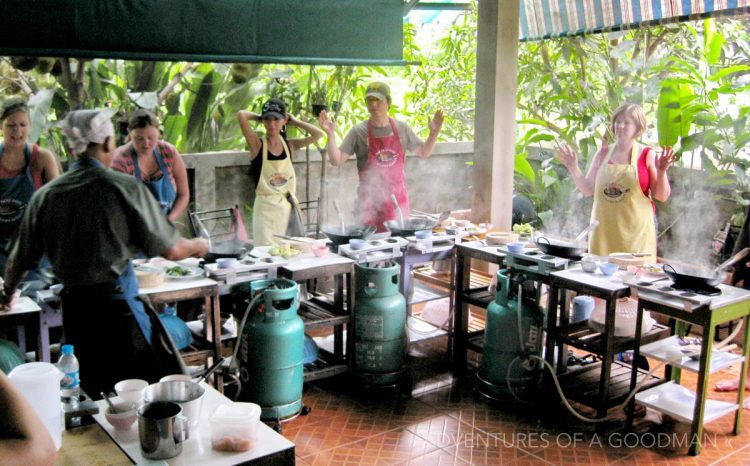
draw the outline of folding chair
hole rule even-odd
[[[308,237],[312,236],[316,239],[320,238],[320,227],[321,229],[320,220],[320,199],[316,199],[312,200],[304,201],[299,202],[300,211],[303,216],[303,220],[305,223],[305,232]]]
[[[194,236],[199,236],[208,237],[207,239],[222,241],[229,240],[240,240],[247,243],[248,238],[238,205],[233,207],[203,211],[189,211],[190,224]]]

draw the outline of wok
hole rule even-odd
[[[712,271],[702,270],[698,268],[683,267],[679,273],[671,264],[664,264],[663,269],[666,274],[673,282],[673,288],[680,289],[704,289],[707,287],[713,287],[723,282],[725,275],[722,271]]]
[[[398,220],[389,220],[383,223],[391,233],[392,236],[399,236],[401,237],[414,236],[416,231],[423,230],[432,230],[437,224],[437,220],[422,218],[410,218],[403,221],[404,222],[402,226]]]
[[[204,257],[205,263],[212,263],[221,258],[231,258],[242,259],[254,248],[253,244],[244,242],[236,239],[224,241],[212,241],[208,254]]]
[[[539,249],[546,254],[558,257],[574,260],[580,260],[582,256],[586,253],[586,247],[579,244],[556,240],[552,241],[545,237],[540,237],[536,239],[536,244]]]
[[[343,245],[348,243],[350,239],[366,239],[375,231],[375,227],[367,225],[345,225],[344,231],[343,233],[340,225],[324,225],[321,229],[325,235],[329,238],[334,245]]]

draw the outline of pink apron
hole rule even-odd
[[[396,219],[398,215],[390,197],[394,193],[405,220],[409,215],[409,198],[405,183],[404,170],[405,154],[400,142],[394,119],[388,118],[393,135],[384,137],[374,137],[372,127],[372,122],[368,120],[368,159],[359,174],[360,183],[358,193],[359,197],[360,219],[362,224],[375,226],[378,232],[388,231],[383,222]]]

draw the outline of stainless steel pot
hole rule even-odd
[[[181,406],[183,410],[182,414],[188,419],[189,426],[193,427],[197,425],[200,418],[200,412],[205,392],[205,388],[192,381],[179,380],[175,381],[160,382],[149,385],[144,392],[144,401],[148,403],[156,401],[169,401],[177,403]]]

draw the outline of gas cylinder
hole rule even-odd
[[[248,307],[245,323],[241,330],[237,355],[242,387],[240,399],[261,405],[261,416],[262,420],[277,421],[295,417],[302,408],[304,339],[304,325],[302,319],[297,315],[298,305],[297,295],[298,287],[295,282],[287,279],[254,280],[250,285],[250,295],[253,297]]]
[[[497,274],[498,286],[494,301],[489,304],[487,311],[483,356],[476,389],[479,394],[488,398],[498,400],[529,400],[531,394],[538,388],[541,375],[542,364],[540,360],[527,357],[531,355],[541,356],[544,318],[544,314],[536,301],[533,289],[526,291],[523,285],[532,284],[521,275],[512,280],[506,270],[500,270]],[[523,291],[517,292],[513,289],[520,286]],[[519,293],[522,294],[519,305]]]
[[[407,341],[406,326],[406,300],[399,290],[399,265],[389,261],[381,267],[371,267],[365,264],[355,266],[356,281],[354,314],[355,326],[355,373],[359,382],[366,386],[374,388],[392,386],[401,382],[405,373],[404,366]]]

